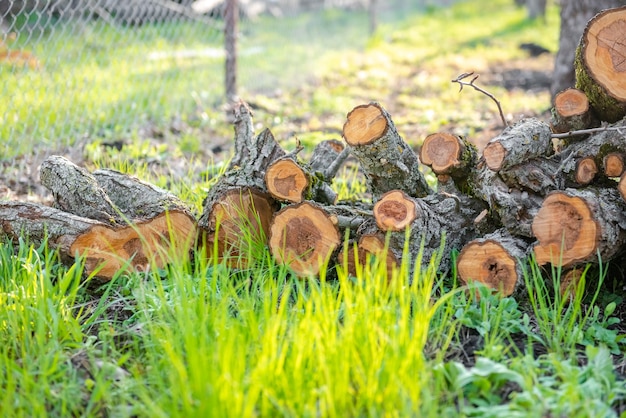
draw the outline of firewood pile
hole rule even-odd
[[[623,62],[626,7],[602,12],[589,21],[576,55],[577,86],[557,95],[549,124],[533,118],[520,121],[489,141],[481,154],[469,140],[443,131],[425,137],[418,156],[400,136],[389,113],[377,102],[352,108],[343,127],[343,139],[319,142],[307,163],[299,159],[300,148],[290,153],[282,148],[269,130],[254,133],[251,110],[242,102],[234,106],[234,156],[228,168],[207,194],[198,220],[184,203],[168,192],[113,170],[86,171],[61,157],[51,157],[41,166],[41,180],[56,198],[54,207],[18,202],[0,202],[0,220],[4,234],[14,240],[26,235],[35,242],[45,239],[70,263],[78,254],[86,257],[86,272],[108,280],[121,268],[146,269],[151,261],[160,267],[173,257],[183,257],[191,251],[217,259],[237,269],[249,268],[268,247],[272,257],[300,277],[316,277],[324,266],[344,268],[353,275],[368,256],[384,257],[390,274],[403,260],[412,266],[419,253],[427,264],[435,254],[441,254],[440,269],[447,272],[453,267],[451,254],[457,251],[456,266],[461,281],[479,281],[509,296],[521,285],[524,264],[531,257],[539,264],[563,268],[568,281],[575,283],[582,265],[620,259],[626,248],[626,121],[626,69]],[[364,177],[372,202],[338,202],[332,181],[349,155],[354,157]],[[438,184],[429,186],[424,174],[429,169],[435,174]]]

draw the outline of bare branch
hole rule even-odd
[[[478,74],[474,75],[474,72],[467,72],[463,73],[453,80],[451,82],[459,83],[460,87],[459,93],[462,90],[464,86],[469,86],[482,93],[492,99],[496,104],[498,108],[501,119],[505,127],[508,127],[508,124],[504,116],[500,102],[490,93],[483,89],[475,85],[474,82],[478,79],[479,75]],[[463,80],[471,76],[473,76],[469,82],[463,81]]]
[[[559,139],[566,138],[574,136],[590,134],[599,132],[608,131],[620,131],[624,129],[624,126],[614,126],[612,127],[607,126],[603,127],[579,130],[571,131],[566,133],[552,134],[551,138]]]

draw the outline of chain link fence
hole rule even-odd
[[[37,147],[53,148],[70,145],[94,136],[105,137],[134,131],[149,121],[192,118],[204,107],[219,108],[224,100],[224,63],[223,0],[141,0],[0,0],[0,158],[11,158]],[[314,71],[317,58],[327,49],[363,47],[369,35],[368,5],[376,4],[376,17],[429,6],[425,0],[393,0],[383,1],[361,0],[239,0],[240,15],[238,43],[240,91],[266,91],[305,83]],[[361,15],[358,27],[349,31],[336,29],[355,19],[346,20],[347,12]],[[332,14],[340,7],[344,14]]]

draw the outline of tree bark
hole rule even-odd
[[[623,82],[626,65],[623,58],[626,53],[626,46],[623,41],[623,35],[626,30],[626,6],[601,12],[589,21],[585,29],[575,56],[576,80],[576,87],[585,92],[595,112],[601,120],[613,123],[623,118],[626,114],[626,87]]]
[[[420,170],[418,157],[399,135],[389,114],[377,103],[358,106],[348,113],[343,129],[343,137],[360,163],[365,175],[368,187],[375,200],[390,190],[401,190],[413,197],[422,197],[432,192]]]
[[[423,198],[413,198],[401,191],[391,191],[381,197],[374,208],[374,215],[377,225],[382,231],[391,233],[390,250],[399,260],[407,243],[409,248],[408,255],[415,257],[422,252],[424,260],[429,260],[441,250],[441,258],[440,271],[447,271],[449,267],[451,250],[460,250],[465,243],[479,236],[479,227],[475,221],[486,207],[482,202],[463,195],[433,194]],[[410,231],[408,238],[405,231],[407,227]],[[413,268],[413,260],[409,260],[409,265]]]
[[[575,85],[575,72],[573,67],[575,52],[584,30],[586,24],[595,14],[604,9],[622,6],[622,0],[561,0],[561,21],[559,41],[559,49],[556,56],[553,77],[553,81],[550,89],[553,99],[558,92],[562,91]]]
[[[100,186],[97,181],[86,169],[79,167],[62,156],[51,156],[42,162],[40,169],[40,176],[41,182],[53,195],[55,208],[86,218],[94,219],[109,225],[124,224],[123,217],[105,192]]]
[[[154,185],[143,181],[133,176],[109,169],[99,169],[91,174],[124,218],[136,221],[152,219],[167,212],[171,215],[176,214],[185,215],[195,223],[195,218],[192,214],[190,207],[173,194]]]
[[[536,119],[525,119],[512,126],[505,129],[501,134],[489,141],[483,151],[483,157],[488,167],[493,171],[498,171],[506,169],[538,156],[548,156],[554,154],[550,127],[546,124]]]

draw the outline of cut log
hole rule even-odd
[[[270,220],[274,212],[279,209],[279,205],[266,190],[265,173],[270,164],[286,155],[270,131],[266,129],[255,137],[250,109],[241,101],[234,109],[235,154],[227,170],[210,189],[203,203],[203,211],[198,223],[201,230],[199,239],[206,244],[207,255],[218,260],[226,260],[227,264],[233,267],[246,268],[253,262],[251,255],[244,252],[264,247],[267,241]]]
[[[512,236],[506,230],[502,229],[471,241],[463,247],[458,257],[457,266],[459,279],[465,284],[475,281],[482,283],[506,296],[512,295],[523,282],[523,264],[527,256],[530,245],[526,240]]]
[[[474,167],[477,161],[477,150],[475,146],[459,136],[444,132],[427,135],[420,150],[420,161],[431,168],[436,175],[449,175],[455,179],[466,178],[470,169]]]
[[[483,152],[483,157],[489,169],[496,171],[504,170],[511,167],[538,156],[551,156],[554,152],[550,127],[546,124],[536,119],[525,119],[510,127],[507,127],[501,134],[489,141]]]
[[[394,190],[384,194],[374,206],[374,215],[378,227],[383,231],[401,231],[412,224],[418,215],[418,207],[413,199],[412,199],[405,193],[399,190]]]
[[[271,163],[267,169],[265,176],[265,181],[268,192],[276,199],[282,201],[296,203],[302,202],[305,198],[305,194],[310,185],[310,178],[301,166],[291,157],[285,157]]]
[[[399,135],[390,115],[377,103],[370,104],[358,106],[348,113],[343,129],[343,137],[360,163],[365,175],[368,187],[375,200],[387,192],[393,190],[401,190],[413,197],[422,197],[432,192],[420,170],[418,157]]]
[[[379,259],[384,262],[383,266],[385,267],[386,275],[388,282],[393,276],[393,270],[398,268],[399,265],[398,260],[391,250],[385,246],[385,238],[383,234],[379,233],[363,234],[359,239],[358,244],[353,241],[349,242],[338,254],[337,259],[340,265],[343,265],[349,275],[355,277],[359,277],[359,271],[363,271],[363,268],[366,262],[374,258]]]
[[[585,188],[581,190],[571,189],[553,192],[546,197],[532,224],[532,231],[538,242],[533,249],[536,261],[541,265],[549,263],[555,266],[569,266],[576,263],[598,262],[598,253],[602,260],[609,260],[621,252],[626,241],[626,218],[624,214],[626,207],[617,190]]]
[[[576,77],[576,87],[585,92],[593,109],[600,119],[613,123],[623,118],[626,114],[626,82],[624,82],[626,71],[626,63],[624,59],[626,55],[626,44],[623,39],[626,32],[626,6],[602,11],[591,19],[587,24],[577,50],[575,59]]]
[[[116,227],[91,219],[82,217],[50,207],[30,203],[10,202],[1,202],[0,207],[0,221],[4,233],[15,242],[24,236],[37,245],[41,244],[46,238],[50,248],[58,250],[63,261],[69,264],[73,262],[77,256],[85,256],[85,274],[92,274],[99,279],[110,280],[115,274],[127,270],[144,271],[152,267],[162,268],[172,259],[184,260],[187,256],[195,238],[195,227],[191,223],[186,230],[179,226],[175,230],[165,213],[147,222],[130,226]]]
[[[478,237],[480,227],[475,221],[486,207],[482,202],[463,195],[435,194],[422,198],[413,198],[400,191],[391,191],[383,196],[374,211],[377,224],[382,231],[391,233],[389,249],[399,260],[402,256],[405,245],[408,245],[408,254],[414,258],[421,254],[426,264],[441,250],[441,262],[439,268],[443,271],[449,270],[450,255],[453,249],[459,250],[469,241]],[[414,260],[408,260],[412,269]],[[405,228],[409,228],[410,234],[406,235]]]
[[[207,256],[234,268],[246,268],[251,266],[256,258],[261,256],[269,235],[270,223],[273,215],[279,208],[278,203],[267,194],[251,188],[235,188],[227,191],[218,198],[213,204],[205,230],[211,232],[205,236]]]
[[[472,173],[472,179],[468,182],[472,187],[471,194],[488,205],[490,213],[496,218],[492,220],[495,226],[492,231],[504,226],[512,235],[524,237],[533,237],[531,227],[533,220],[543,201],[543,197],[531,191],[526,190],[519,185],[515,187],[509,186],[500,176],[503,172],[497,173],[483,166]],[[542,170],[538,170],[536,188],[549,187],[549,177],[540,174]],[[523,169],[517,170],[507,169],[506,173],[515,173],[519,175],[527,172]],[[546,185],[542,183],[545,179]]]
[[[592,123],[592,117],[587,97],[585,93],[578,89],[570,88],[557,94],[554,101],[554,106],[551,111],[552,118],[551,123],[552,131],[556,133],[564,133],[579,130],[586,129],[590,127]]]
[[[318,205],[308,202],[303,202],[298,204],[287,206],[275,214],[270,227],[269,248],[278,263],[288,266],[298,277],[309,277],[318,275],[322,266],[328,261],[341,242],[337,227],[327,212]]]
[[[613,152],[606,155],[603,159],[603,166],[604,174],[608,177],[620,177],[624,171],[624,154],[617,152]]]
[[[298,163],[294,158],[287,156],[272,162],[267,169],[265,176],[265,181],[268,192],[279,201],[295,203],[299,203],[305,200],[313,200],[327,204],[334,204],[337,199],[337,194],[326,181],[317,177],[305,166]]]
[[[63,211],[83,217],[99,221],[109,225],[124,224],[123,217],[105,192],[99,185],[97,181],[86,169],[79,167],[62,156],[51,156],[42,162],[40,169],[40,176],[41,182],[53,195],[55,207]]]
[[[578,184],[583,185],[587,185],[591,183],[594,179],[599,170],[595,162],[594,158],[590,157],[586,157],[581,159],[577,161],[575,175],[575,179]]]

